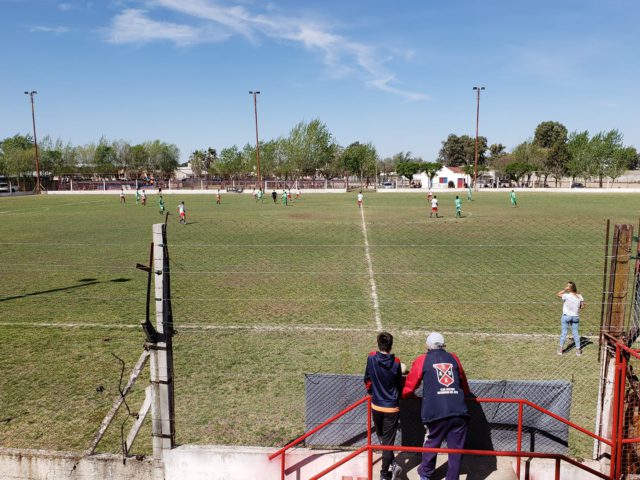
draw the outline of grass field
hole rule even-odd
[[[637,196],[627,195],[519,194],[519,208],[510,208],[507,195],[481,192],[463,206],[463,219],[454,219],[453,194],[439,194],[442,218],[429,220],[426,200],[422,194],[366,194],[363,213],[355,206],[355,194],[310,194],[286,208],[269,200],[257,205],[249,195],[226,194],[218,207],[213,196],[165,196],[170,212],[183,198],[187,205],[188,225],[178,225],[175,215],[169,218],[173,312],[178,335],[175,339],[177,442],[279,445],[304,431],[304,372],[361,373],[367,352],[375,348],[375,330],[380,326],[396,335],[395,352],[407,363],[423,351],[425,333],[434,330],[444,331],[449,348],[459,355],[472,379],[567,379],[575,384],[571,418],[587,428],[593,428],[598,370],[596,345],[587,347],[582,358],[555,355],[561,305],[554,295],[569,280],[575,280],[588,305],[581,318],[581,335],[598,333],[606,219],[637,224]],[[147,262],[152,224],[162,220],[152,195],[149,206],[119,205],[117,196],[84,196],[0,198],[0,370],[0,446],[84,450],[116,395],[121,367],[114,354],[126,361],[126,376],[140,353],[144,338],[137,325],[144,318],[146,278],[134,265]],[[122,414],[100,448],[117,452]],[[572,453],[588,455],[590,442],[572,435]],[[129,399],[133,411],[138,407],[146,381],[142,378]],[[149,452],[150,443],[144,433],[136,449]],[[378,303],[372,301],[372,283],[376,288]],[[369,245],[369,265],[364,239],[365,230]]]

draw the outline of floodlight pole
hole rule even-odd
[[[34,143],[36,159],[36,185],[35,190],[36,194],[40,194],[41,192],[40,172],[39,161],[39,152],[37,140],[36,129],[35,117],[34,96],[39,92],[35,91],[25,91],[24,94],[29,95],[31,104],[32,114],[33,131],[34,137]]]
[[[257,171],[259,190],[262,190],[262,186],[260,166],[259,138],[258,133],[258,126],[257,103],[257,95],[260,94],[260,91],[250,91],[249,94],[253,95],[254,103],[255,124],[256,138],[256,155]]]
[[[480,92],[486,88],[484,87],[476,86],[472,88],[477,92],[477,102],[476,123],[475,146],[474,176],[473,185],[474,189],[477,188],[478,162],[478,143],[479,121],[479,116],[480,96]]]

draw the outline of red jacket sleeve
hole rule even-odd
[[[462,389],[466,396],[470,395],[470,390],[465,372],[459,359],[456,355],[452,353],[452,354],[456,361],[458,365],[460,377],[460,381]]]
[[[370,352],[367,359],[367,364],[365,369],[364,380],[365,389],[366,389],[369,394],[372,384],[370,375],[369,370],[369,361],[368,361],[370,356],[375,355],[375,350],[374,352]]]
[[[422,381],[422,374],[424,362],[426,354],[422,354],[414,361],[405,382],[405,385],[402,392],[402,397],[407,398],[411,397]]]

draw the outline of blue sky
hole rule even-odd
[[[195,148],[218,148],[255,141],[251,90],[260,90],[258,109],[261,140],[286,135],[297,122],[320,118],[341,144],[372,141],[382,158],[404,150],[433,162],[442,142],[449,133],[475,135],[475,84],[487,87],[481,97],[480,134],[511,148],[532,136],[537,123],[548,120],[561,121],[568,129],[595,132],[617,128],[625,135],[625,143],[639,147],[640,3],[636,0],[414,0],[266,1],[251,0],[0,0],[0,41],[3,62],[0,71],[0,138],[31,131],[30,108],[24,90],[37,90],[36,107],[39,137],[46,134],[77,144],[98,140],[102,135],[135,143],[156,138],[179,145],[184,161]]]

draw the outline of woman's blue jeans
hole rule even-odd
[[[580,338],[578,330],[579,320],[579,316],[571,316],[563,314],[561,317],[561,334],[560,338],[559,345],[562,348],[566,339],[568,332],[569,327],[571,327],[576,349],[580,349]]]

